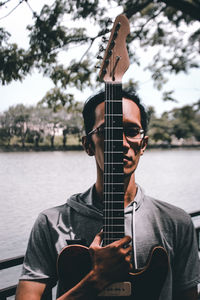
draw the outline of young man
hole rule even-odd
[[[59,296],[59,300],[95,299],[101,291],[112,283],[123,280],[133,267],[131,241],[132,229],[133,205],[135,209],[135,247],[137,251],[136,261],[139,269],[145,266],[151,249],[156,245],[162,246],[167,252],[169,259],[169,271],[160,296],[160,300],[197,300],[197,285],[200,279],[199,270],[199,262],[195,232],[191,219],[184,211],[171,205],[145,196],[140,186],[135,183],[135,171],[140,159],[146,148],[148,139],[146,135],[147,125],[147,115],[136,94],[123,91],[123,140],[124,188],[125,226],[126,236],[120,240],[101,248],[102,236],[103,182],[104,162],[104,93],[100,93],[91,98],[86,102],[83,113],[86,135],[83,139],[83,146],[88,155],[96,157],[97,177],[94,186],[84,193],[73,195],[64,205],[47,210],[40,214],[35,224],[30,237],[22,272],[16,295],[16,300],[37,300],[41,298],[46,287],[52,287],[58,282],[56,267],[57,257],[62,248],[76,240],[83,241],[89,246],[93,264],[91,271],[76,285],[63,295]]]

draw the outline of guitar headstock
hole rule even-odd
[[[121,82],[124,74],[129,66],[129,61],[128,52],[126,46],[126,40],[127,36],[130,32],[129,21],[125,15],[121,14],[116,19],[113,26],[108,44],[104,55],[103,60],[99,74],[100,80],[107,82]]]

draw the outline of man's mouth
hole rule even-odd
[[[123,157],[123,161],[132,161],[132,158],[128,156],[124,155]]]

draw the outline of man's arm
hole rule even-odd
[[[198,298],[197,286],[193,287],[189,289],[185,290],[179,292],[174,295],[173,300],[197,300]]]
[[[40,300],[42,296],[46,286],[46,284],[38,282],[32,281],[27,281],[23,280],[19,282],[16,293],[16,300]]]

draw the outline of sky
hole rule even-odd
[[[192,104],[200,99],[200,70],[193,69],[188,75],[182,73],[177,76],[171,75],[169,80],[165,88],[169,90],[175,89],[174,95],[179,103],[165,102],[161,99],[161,92],[157,91],[153,86],[153,84],[149,71],[143,71],[142,67],[130,66],[128,70],[124,76],[123,81],[126,82],[130,77],[140,81],[140,86],[138,93],[141,98],[143,103],[147,106],[151,105],[154,106],[158,115],[165,111],[171,110],[175,107],[180,107],[187,104]],[[4,86],[0,86],[0,113],[6,110],[11,106],[21,103],[25,105],[35,105],[43,98],[47,91],[53,87],[51,80],[34,70],[32,74],[27,76],[23,82],[16,81]],[[0,27],[4,27],[11,35],[10,42],[15,42],[20,46],[26,48],[28,45],[27,33],[26,28],[27,24],[32,24],[32,10],[39,12],[44,3],[52,4],[53,0],[41,0],[39,1],[29,0],[30,8],[25,1],[9,15],[5,17],[19,2],[19,0],[13,0],[8,3],[6,9],[0,9]],[[83,92],[76,92],[76,100],[86,100],[91,93],[90,89],[87,89]],[[142,55],[144,62],[150,60],[152,55],[150,52],[143,52]],[[72,49],[73,55],[79,55],[80,49]],[[120,12],[117,8],[112,12],[115,18]],[[68,56],[63,56],[63,59],[68,59]]]

